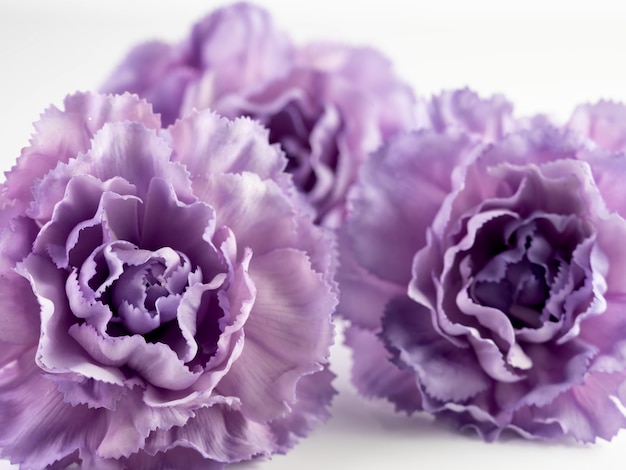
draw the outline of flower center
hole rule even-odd
[[[515,329],[532,328],[541,328],[545,322],[558,322],[564,309],[554,295],[568,284],[568,289],[578,289],[584,280],[571,275],[572,253],[585,237],[584,228],[579,220],[569,217],[536,215],[524,221],[508,216],[496,218],[484,224],[476,235],[476,242],[467,259],[472,272],[466,279],[469,284],[469,294],[473,301],[482,306],[496,308],[505,314]]]
[[[188,279],[191,272],[189,260],[185,255],[170,248],[166,247],[153,252],[146,250],[133,250],[132,256],[125,260],[124,271],[111,287],[111,307],[117,314],[117,318],[130,333],[145,334],[174,319],[183,293],[189,284]]]
[[[544,267],[531,263],[525,255],[520,262],[513,263],[507,266],[504,278],[496,282],[480,281],[473,284],[473,298],[479,303],[486,306],[497,308],[506,314],[515,328],[539,328],[542,324],[541,314],[549,296],[549,287],[546,281]]]

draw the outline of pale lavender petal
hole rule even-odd
[[[347,228],[347,240],[360,264],[373,274],[383,279],[404,285],[409,279],[413,254],[426,244],[426,230],[452,187],[452,178],[450,169],[467,159],[473,147],[469,139],[461,135],[442,135],[426,132],[401,135],[367,162],[362,169],[361,180],[350,195],[349,202],[351,207]],[[403,229],[397,230],[400,225]]]
[[[365,149],[372,151],[381,143],[399,131],[411,129],[415,123],[414,106],[415,100],[413,90],[397,78],[391,61],[377,50],[370,47],[354,47],[330,42],[314,42],[301,49],[298,58],[300,63],[318,72],[322,72],[332,77],[341,77],[342,81],[336,80],[336,86],[329,89],[342,115],[347,116],[351,107],[356,105],[356,109],[367,109],[371,121],[358,122],[358,113],[347,127],[354,127],[346,130],[348,146],[355,144],[353,132],[362,125],[364,130],[372,130],[368,124],[378,128],[380,133],[378,142],[372,142],[373,147],[364,144]],[[375,136],[362,136],[366,142]],[[356,97],[355,89],[362,96]],[[345,93],[349,88],[353,93]]]
[[[193,160],[204,161],[206,145],[196,132],[197,145],[180,145],[180,135],[190,124],[181,124],[177,119],[187,120],[198,110],[210,109],[230,118],[249,116],[268,127],[270,143],[280,144],[289,161],[288,172],[293,174],[297,188],[310,205],[317,222],[334,227],[343,222],[346,192],[356,179],[358,168],[368,155],[394,134],[415,127],[415,97],[410,87],[399,79],[388,59],[372,48],[326,43],[313,43],[296,48],[287,36],[275,26],[268,12],[258,6],[242,3],[221,8],[196,24],[187,38],[178,44],[148,43],[133,49],[104,86],[104,91],[133,91],[152,103],[167,125],[174,124],[174,147],[181,151],[183,162],[193,154]],[[198,173],[191,169],[192,178]]]
[[[217,404],[212,406],[201,408],[195,412],[195,416],[187,421],[184,426],[167,429],[157,429],[149,436],[143,449],[148,455],[182,446],[197,450],[204,458],[221,462],[236,462],[249,459],[258,455],[265,455],[274,450],[276,445],[275,437],[268,426],[248,419],[241,412],[222,405]]]
[[[395,298],[387,305],[384,318],[382,335],[391,351],[395,354],[398,361],[408,368],[413,368],[425,393],[436,399],[446,401],[465,401],[485,390],[491,385],[491,378],[480,368],[478,359],[469,348],[458,348],[436,332],[432,325],[431,312],[407,297]],[[459,387],[458,383],[463,383],[463,387]]]
[[[311,271],[302,252],[286,249],[271,252],[260,257],[254,257],[250,266],[250,275],[257,289],[257,296],[246,326],[245,345],[241,355],[220,383],[219,388],[222,393],[239,397],[242,401],[242,411],[253,419],[263,421],[285,413],[296,399],[295,388],[300,376],[321,370],[322,366],[327,360],[328,348],[332,342],[333,330],[329,317],[307,314],[306,311],[333,311],[335,302],[329,294],[331,289],[324,283],[319,275]]]
[[[3,286],[0,292],[0,341],[16,344],[31,346],[36,342],[39,336],[39,308],[36,298],[29,290],[28,282],[21,276],[14,272],[15,264],[20,261],[28,254],[36,233],[36,227],[28,218],[14,219],[12,226],[5,228],[0,234],[0,275],[3,281]],[[5,362],[4,353],[8,354],[8,346],[3,345],[0,355],[0,369]]]
[[[573,436],[579,441],[586,442],[595,442],[598,437],[608,441],[616,435],[618,431],[626,426],[626,418],[613,398],[619,398],[619,389],[624,383],[623,373],[609,374],[596,373],[586,378],[584,384],[574,386],[568,391],[560,395],[548,406],[537,410],[537,419],[549,423],[558,423],[562,428],[564,432]]]
[[[120,370],[93,364],[85,350],[69,336],[69,330],[74,322],[65,294],[65,283],[62,272],[56,268],[52,262],[39,255],[31,254],[19,266],[19,272],[30,281],[32,290],[37,297],[41,308],[41,336],[38,347],[36,359],[37,363],[42,369],[53,373],[64,372],[75,372],[89,378],[93,378],[110,383],[123,384],[124,376]]]
[[[55,203],[63,198],[68,183],[73,177],[87,174],[104,181],[114,178],[122,178],[135,187],[135,194],[139,197],[144,197],[153,178],[165,178],[175,188],[178,198],[188,203],[194,201],[187,173],[184,167],[170,161],[172,151],[166,141],[140,123],[112,123],[104,126],[93,138],[91,150],[68,163],[60,163],[34,186],[35,203],[29,210],[28,215],[45,223],[51,218]]]
[[[290,39],[276,27],[269,13],[260,7],[247,3],[239,3],[218,10],[195,25],[187,42],[183,47],[187,48],[192,65],[204,72],[204,77],[200,82],[189,87],[181,115],[185,114],[193,108],[213,108],[216,101],[221,97],[257,87],[273,78],[282,76],[290,65],[294,51]]]
[[[161,451],[151,455],[142,450],[126,459],[123,459],[123,463],[134,470],[176,470],[183,467],[187,470],[223,470],[225,465],[224,463],[206,459],[201,453],[186,445],[180,445],[163,452]],[[89,465],[87,461],[82,464]],[[88,466],[89,469],[94,467]]]
[[[376,332],[380,327],[381,318],[386,304],[394,297],[404,294],[407,290],[401,286],[381,279],[371,274],[365,269],[359,265],[349,247],[349,243],[343,239],[344,234],[342,229],[339,235],[341,247],[338,274],[340,284],[340,300],[337,310],[337,314],[350,320],[352,324]]]
[[[156,178],[150,181],[148,194],[146,195],[143,219],[140,227],[141,237],[139,245],[143,248],[151,250],[157,250],[162,247],[169,246],[186,255],[200,268],[207,282],[224,269],[217,251],[210,239],[214,233],[217,217],[214,210],[207,202],[197,201],[191,204],[187,204],[180,200],[176,188],[171,185],[169,180]],[[180,231],[183,226],[186,232],[186,237],[180,237]],[[167,220],[169,224],[163,225],[163,220]]]
[[[106,431],[106,422],[100,419],[100,415],[84,405],[73,406],[64,402],[64,394],[58,393],[56,383],[45,378],[33,360],[34,350],[29,354],[25,354],[12,364],[0,370],[0,450],[0,456],[6,457],[10,456],[13,462],[29,468],[42,468],[75,453],[78,449],[92,449],[97,447]],[[89,422],[89,427],[76,426],[76,423]]]
[[[79,154],[87,151],[90,147],[90,140],[107,122],[133,121],[141,123],[148,128],[155,129],[160,128],[160,120],[152,112],[151,107],[148,103],[128,94],[116,96],[107,96],[88,93],[79,93],[65,97],[63,110],[53,107],[46,111],[35,125],[36,132],[30,142],[30,146],[24,149],[16,164],[7,175],[7,179],[3,186],[6,197],[16,200],[24,210],[32,199],[30,192],[35,181],[43,176],[60,162],[65,163]]]
[[[119,401],[126,396],[128,389],[122,386],[108,383],[89,378],[86,378],[79,375],[72,376],[68,374],[57,375],[51,374],[47,378],[52,381],[57,383],[58,389],[65,397],[65,401],[73,406],[82,405],[86,405],[90,408],[105,408],[112,411],[116,410]]]
[[[124,368],[128,368],[134,371],[148,383],[157,387],[174,390],[188,389],[197,379],[200,373],[192,371],[182,363],[174,351],[166,345],[159,343],[149,343],[140,335],[112,338],[101,337],[91,326],[74,324],[69,329],[69,335],[98,363],[107,368],[118,370]]]
[[[351,379],[360,394],[368,398],[382,398],[387,399],[395,405],[396,410],[411,413],[422,409],[421,394],[414,371],[401,368],[391,362],[394,355],[387,350],[378,335],[366,329],[351,326],[344,331],[346,344],[353,350],[353,365]]]
[[[166,431],[172,428],[183,426],[194,416],[194,411],[180,407],[167,407],[155,408],[148,406],[143,402],[141,389],[137,387],[129,391],[124,399],[119,401],[115,410],[106,414],[106,432],[98,446],[89,450],[101,459],[118,459],[122,457],[128,457],[142,449],[145,449],[150,435],[158,430]]]
[[[257,6],[245,3],[239,3],[219,9],[197,23],[186,40],[177,45],[154,42],[142,44],[131,50],[102,86],[101,91],[109,93],[121,93],[125,91],[136,93],[154,105],[155,112],[160,114],[165,126],[172,124],[179,117],[189,113],[193,109],[214,108],[215,103],[220,97],[252,88],[284,73],[291,61],[293,47],[288,37],[276,28],[268,12]]]
[[[271,182],[264,182],[255,173],[245,173],[241,174],[227,174],[214,177],[207,181],[207,192],[198,191],[199,195],[213,206],[219,215],[219,223],[229,227],[237,235],[237,242],[239,246],[251,248],[257,257],[279,247],[292,246],[296,229],[295,211],[291,202],[277,185]],[[272,207],[272,211],[264,212],[268,207]]]
[[[622,218],[626,217],[626,202],[623,196],[623,182],[626,177],[626,154],[622,153],[596,151],[583,151],[579,153],[579,158],[589,163],[593,175],[594,181],[600,193],[604,204],[609,210],[617,212]]]
[[[117,94],[127,92],[135,94],[148,101],[154,107],[154,112],[159,114],[164,127],[174,122],[178,116],[185,94],[187,87],[197,79],[199,74],[192,66],[186,64],[185,52],[179,47],[157,41],[137,45],[116,68],[99,90],[104,93],[113,93]]]
[[[48,254],[59,268],[67,268],[70,261],[70,253],[77,246],[81,231],[96,227],[95,239],[97,243],[91,249],[102,244],[104,235],[99,227],[102,219],[102,210],[99,206],[103,193],[110,191],[123,195],[130,195],[134,194],[134,188],[122,179],[115,178],[105,183],[89,175],[81,175],[73,178],[68,181],[63,199],[53,208],[49,221],[40,231],[33,245],[34,251]],[[78,265],[83,264],[79,260]]]
[[[208,111],[191,113],[169,129],[171,144],[175,151],[173,158],[185,165],[189,172],[195,191],[209,193],[211,189],[206,187],[208,176],[224,173],[254,172],[263,180],[270,179],[281,181],[286,177],[282,172],[286,164],[284,156],[276,146],[270,147],[267,142],[267,131],[254,121],[242,118],[234,121],[230,121]]]
[[[513,104],[502,95],[495,95],[486,99],[482,99],[474,92],[466,88],[459,90],[450,90],[434,96],[426,108],[430,119],[429,126],[438,132],[443,132],[449,129],[459,128],[468,133],[478,135],[487,142],[496,141],[516,128],[516,123],[513,117]]]
[[[594,104],[585,104],[577,107],[574,111],[566,126],[584,135],[594,141],[600,147],[613,152],[622,151],[626,150],[626,106],[622,103],[610,101],[600,101]]]
[[[300,438],[304,437],[321,421],[325,421],[331,417],[329,407],[333,398],[337,393],[331,384],[336,377],[326,365],[322,371],[303,376],[298,382],[296,388],[297,402],[291,407],[291,411],[284,417],[272,420],[269,425],[276,438],[278,452],[285,453],[295,445]]]

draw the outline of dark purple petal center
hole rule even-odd
[[[114,313],[113,321],[120,321],[130,333],[145,334],[176,318],[178,305],[192,278],[201,276],[199,270],[191,271],[189,259],[184,254],[176,252],[170,248],[165,248],[152,252],[145,250],[134,250],[130,259],[121,258],[123,272],[116,281],[112,284],[110,294],[110,305]],[[129,264],[134,262],[143,261],[138,264]]]
[[[76,327],[92,327],[99,335],[97,341],[104,344],[117,338],[141,335],[147,343],[161,343],[169,347],[184,363],[204,366],[214,353],[222,332],[219,323],[224,314],[217,298],[218,292],[227,287],[227,265],[222,254],[212,243],[215,220],[214,210],[206,204],[199,202],[186,203],[179,200],[171,184],[157,177],[150,182],[146,195],[120,194],[114,190],[120,188],[127,193],[134,188],[117,181],[103,183],[94,178],[76,177],[69,182],[68,196],[58,204],[54,217],[41,231],[35,244],[42,254],[54,254],[53,262],[64,272],[70,318],[63,320]],[[106,360],[99,356],[107,349],[103,346],[95,359],[101,362]],[[80,212],[69,210],[78,203],[82,207]],[[195,332],[198,324],[203,324],[202,335]]]
[[[536,214],[524,221],[511,216],[498,217],[485,223],[477,232],[475,244],[466,256],[466,263],[471,268],[464,278],[468,281],[470,298],[477,304],[498,309],[505,314],[515,329],[540,328],[546,321],[557,322],[562,317],[564,306],[551,300],[555,295],[561,296],[563,286],[559,285],[559,276],[565,272],[575,274],[570,268],[573,251],[587,238],[584,227],[579,219],[566,216]],[[571,278],[567,288],[573,290],[580,289],[584,283],[584,275],[579,279]]]
[[[521,328],[526,327],[537,328],[542,325],[541,314],[549,295],[549,287],[546,281],[544,268],[532,263],[526,257],[520,262],[507,266],[505,278],[497,282],[483,281],[474,283],[472,291],[474,301],[482,305],[498,308],[506,314],[515,328]]]
[[[316,183],[317,178],[312,168],[310,158],[312,150],[310,138],[320,113],[314,113],[306,109],[294,99],[275,113],[268,115],[253,115],[252,117],[260,121],[269,131],[269,142],[280,144],[288,159],[286,170],[293,175],[294,181],[299,189],[306,193],[312,190]]]
[[[337,135],[340,129],[332,112],[322,110],[319,106],[313,106],[308,100],[298,99],[292,99],[275,111],[266,111],[242,110],[241,113],[259,121],[269,130],[269,141],[273,144],[279,144],[287,156],[287,164],[286,171],[292,175],[295,185],[302,193],[311,195],[316,200],[324,196],[330,189],[327,180],[337,170],[339,151],[337,144]]]

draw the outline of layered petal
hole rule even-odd
[[[403,410],[421,409],[475,431],[486,440],[494,440],[507,428],[526,438],[552,439],[570,436],[585,442],[612,438],[624,425],[625,335],[620,314],[624,302],[621,242],[625,231],[618,177],[624,169],[622,154],[606,152],[572,129],[556,129],[542,119],[521,122],[510,120],[510,107],[502,100],[480,101],[466,90],[440,96],[428,109],[435,132],[427,131],[397,137],[363,168],[362,177],[351,196],[352,207],[340,239],[344,264],[339,272],[341,286],[347,286],[338,311],[352,323],[346,339],[356,355],[352,378],[363,395],[389,399]],[[443,147],[442,142],[453,143],[451,128],[470,145]],[[429,199],[418,192],[424,188],[436,196]],[[428,148],[426,138],[439,143]],[[367,288],[367,295],[359,295],[358,288]],[[414,237],[419,223],[421,238]]]
[[[458,166],[471,157],[473,146],[471,140],[462,135],[441,135],[428,132],[401,135],[365,165],[362,170],[360,182],[350,195],[351,210],[346,238],[360,265],[379,278],[402,285],[407,282],[413,255],[426,243],[426,230],[434,218],[444,199],[452,189],[454,176],[450,174],[450,169]]]
[[[392,402],[397,410],[409,413],[422,409],[421,393],[415,375],[412,370],[407,370],[397,367],[392,361],[393,355],[384,345],[378,336],[369,330],[351,326],[344,331],[346,344],[353,350],[353,359],[354,363],[351,378],[359,393],[367,398],[385,398]]]
[[[574,111],[566,126],[584,135],[589,138],[602,148],[613,152],[624,151],[626,147],[626,107],[622,103],[610,101],[600,101],[594,104],[586,104],[578,106]]]
[[[35,133],[28,147],[24,149],[16,164],[6,175],[6,181],[3,185],[3,192],[7,198],[14,200],[22,210],[26,209],[32,198],[30,193],[35,181],[41,178],[59,163],[66,163],[72,158],[90,149],[90,140],[105,123],[131,121],[143,124],[146,128],[155,129],[160,128],[160,119],[153,114],[151,105],[129,94],[114,96],[108,96],[85,93],[78,93],[65,98],[63,110],[53,107],[49,108],[35,125]]]
[[[333,310],[336,301],[330,294],[330,288],[319,275],[311,271],[304,254],[294,250],[279,250],[254,258],[250,266],[250,275],[257,289],[257,297],[246,326],[245,346],[240,357],[220,383],[219,388],[222,393],[240,398],[243,406],[242,411],[254,420],[265,421],[285,414],[296,400],[295,388],[300,377],[322,369],[322,365],[327,362],[328,349],[332,343],[333,331],[329,316],[305,314],[305,312],[328,312]]]

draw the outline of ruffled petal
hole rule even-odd
[[[587,376],[582,384],[574,386],[568,391],[558,396],[553,402],[536,411],[536,419],[549,423],[555,422],[562,426],[563,432],[573,436],[578,440],[584,442],[595,442],[597,437],[608,440],[615,436],[620,429],[626,427],[626,419],[622,408],[613,400],[619,398],[619,389],[624,383],[624,377],[622,373],[611,374],[595,373]]]
[[[519,409],[525,406],[547,406],[558,395],[569,390],[575,385],[583,382],[588,373],[590,362],[596,353],[596,349],[581,341],[571,341],[559,346],[553,342],[541,344],[526,344],[524,349],[533,366],[524,372],[524,380],[508,384],[500,383],[497,392],[498,403],[504,409]]]
[[[359,147],[366,152],[375,150],[381,143],[400,131],[412,129],[415,124],[415,99],[413,89],[399,79],[394,71],[392,62],[377,50],[370,47],[351,47],[347,45],[328,42],[313,42],[301,48],[298,52],[298,63],[302,66],[328,75],[331,82],[326,101],[332,103],[338,108],[347,125],[348,144],[354,149]],[[353,147],[358,140],[363,146]]]
[[[298,382],[296,388],[296,395],[297,401],[292,405],[291,410],[285,417],[272,420],[269,424],[277,442],[277,452],[285,453],[297,443],[298,439],[306,436],[318,422],[323,422],[330,418],[331,414],[328,408],[337,393],[330,383],[337,377],[329,369],[327,364],[322,371],[303,376]]]
[[[218,223],[225,225],[236,234],[238,246],[251,248],[257,257],[276,248],[289,246],[293,246],[296,232],[296,214],[295,209],[279,187],[269,181],[263,181],[255,174],[247,172],[239,175],[228,174],[212,178],[210,182],[210,192],[198,194],[203,199],[210,203],[219,215]]]
[[[104,182],[113,178],[123,178],[135,187],[136,195],[142,199],[147,193],[152,178],[163,178],[173,186],[179,199],[188,203],[195,201],[190,185],[188,174],[182,165],[170,162],[171,150],[168,144],[153,131],[146,128],[143,124],[130,122],[107,124],[94,136],[90,150],[84,154],[66,164],[61,162],[39,182],[35,186],[34,191],[36,202],[30,210],[29,215],[45,222],[50,219],[55,203],[63,198],[68,182],[75,176],[90,175]]]
[[[86,324],[74,324],[68,330],[70,335],[89,355],[92,359],[106,368],[116,370],[121,375],[121,369],[127,367],[134,371],[146,380],[146,382],[157,387],[173,390],[184,390],[191,386],[201,373],[192,371],[179,359],[176,353],[168,345],[160,343],[149,343],[140,335],[113,338],[100,336],[94,328]]]
[[[405,286],[410,279],[412,256],[426,244],[426,229],[431,224],[443,201],[452,188],[452,178],[449,171],[468,157],[473,146],[465,136],[438,135],[433,133],[423,132],[400,136],[366,162],[361,173],[361,180],[349,197],[350,212],[347,224],[347,238],[360,264],[370,272],[383,279]]]
[[[159,129],[160,119],[152,113],[151,105],[129,94],[109,96],[87,93],[78,93],[65,97],[63,110],[53,107],[49,108],[35,125],[36,132],[30,142],[30,146],[24,149],[16,164],[6,175],[7,179],[3,186],[7,197],[15,200],[24,211],[32,200],[31,189],[34,182],[42,177],[59,163],[66,163],[77,155],[85,152],[89,149],[91,139],[106,123],[128,121],[140,123],[151,129]]]
[[[113,367],[106,367],[94,364],[86,352],[69,334],[70,327],[75,323],[75,319],[69,307],[65,292],[65,277],[64,272],[58,270],[50,260],[36,254],[31,254],[22,262],[18,266],[18,272],[23,276],[28,279],[40,305],[41,317],[41,335],[37,349],[36,362],[44,371],[53,373],[72,372],[91,378],[120,385],[124,384],[124,375],[120,370]]]
[[[621,103],[609,101],[601,101],[594,104],[585,104],[577,107],[573,113],[567,125],[567,127],[581,133],[592,140],[599,146],[607,150],[615,152],[626,150],[626,107]]]
[[[66,186],[63,199],[54,204],[49,221],[41,228],[33,245],[33,250],[38,253],[48,254],[59,268],[67,268],[70,262],[70,254],[77,244],[82,231],[96,230],[92,237],[95,241],[95,246],[88,246],[92,250],[103,243],[104,234],[100,226],[102,222],[104,208],[100,205],[104,192],[113,192],[123,196],[134,194],[134,188],[121,178],[113,178],[107,182],[103,182],[89,175],[80,175],[70,179]],[[48,219],[48,207],[38,214]],[[73,264],[80,266],[83,260]],[[44,209],[41,204],[39,208]]]
[[[606,206],[609,210],[617,212],[622,218],[626,218],[626,202],[623,196],[623,182],[626,177],[626,154],[622,153],[604,152],[596,149],[592,151],[583,151],[579,153],[579,158],[590,165],[593,176],[593,180],[601,195],[602,199],[602,204]]]
[[[290,404],[295,402],[295,388],[300,376],[321,370],[323,364],[327,362],[328,349],[332,343],[333,333],[330,317],[336,304],[336,300],[329,287],[318,274],[311,270],[305,254],[291,249],[273,251],[260,257],[253,257],[250,266],[250,275],[257,289],[257,297],[245,328],[246,338],[242,354],[219,384],[219,389],[223,394],[239,397],[242,402],[242,412],[253,420],[264,421],[281,416],[288,412]]]
[[[185,64],[185,53],[181,48],[157,41],[147,42],[133,48],[107,79],[99,90],[104,93],[113,93],[117,94],[127,92],[136,94],[151,103],[155,112],[159,114],[164,127],[173,123],[179,115],[186,90],[198,77],[198,72],[192,67]]]
[[[217,10],[195,25],[188,42],[189,51],[195,66],[207,72],[211,76],[211,94],[200,92],[206,90],[191,90],[186,102],[185,114],[192,108],[200,109],[210,107],[220,97],[258,86],[266,81],[283,74],[291,62],[294,47],[287,35],[276,28],[269,12],[260,7],[247,3],[239,3]]]
[[[210,282],[214,277],[225,269],[216,248],[211,241],[218,221],[214,209],[209,205],[210,201],[201,200],[188,204],[181,200],[174,186],[165,178],[155,178],[150,181],[148,192],[145,199],[145,204],[142,222],[140,227],[141,235],[139,246],[146,249],[155,250],[165,246],[169,246],[183,253],[201,269],[205,282]],[[185,236],[181,237],[181,228],[185,229]],[[169,222],[164,226],[164,219]]]
[[[126,459],[122,459],[126,469],[130,468],[134,470],[177,470],[181,468],[188,470],[223,470],[226,464],[205,458],[201,453],[189,446],[180,445],[163,452],[158,452],[154,455],[151,455],[142,450]],[[88,464],[90,463],[82,461],[86,468],[94,468]]]
[[[218,404],[196,410],[194,417],[190,419],[181,427],[174,427],[170,429],[158,429],[151,433],[142,449],[146,454],[151,455],[179,447],[187,447],[200,453],[204,458],[220,462],[229,463],[245,460],[257,455],[267,455],[275,449],[276,445],[274,436],[268,426],[249,420],[241,412],[222,405]]]
[[[336,311],[338,315],[350,320],[352,324],[376,332],[380,327],[385,306],[392,297],[403,295],[406,291],[406,287],[382,280],[371,274],[359,265],[352,254],[350,244],[344,237],[344,232],[342,229],[339,234],[340,242],[340,259],[337,277],[340,288],[340,301]]]
[[[117,459],[128,456],[146,448],[147,440],[152,433],[158,430],[166,432],[173,428],[183,426],[194,416],[194,411],[181,407],[164,407],[154,408],[146,405],[142,400],[143,391],[136,387],[129,391],[125,397],[119,401],[114,411],[106,412],[106,432],[98,446],[89,449],[102,459]]]
[[[439,132],[443,132],[447,130],[456,128],[468,133],[477,135],[488,142],[496,141],[516,128],[516,122],[513,117],[513,104],[502,95],[495,95],[485,99],[481,98],[474,92],[466,88],[459,90],[444,91],[440,94],[433,97],[430,103],[428,103],[426,112],[429,118],[428,126]]]
[[[0,442],[1,456],[11,458],[12,463],[19,463],[27,468],[43,468],[71,455],[80,449],[95,449],[105,434],[107,425],[100,412],[88,409],[86,405],[72,405],[65,403],[63,394],[58,392],[55,382],[45,378],[33,359],[35,352],[33,348],[12,364],[0,369]],[[89,427],[76,426],[76,423],[89,423]]]
[[[359,393],[366,398],[384,398],[395,404],[396,410],[411,413],[422,409],[421,391],[418,386],[416,374],[410,369],[401,367],[392,363],[393,355],[384,346],[377,334],[367,330],[352,326],[344,330],[346,344],[353,350],[353,365],[351,379]]]
[[[484,391],[492,384],[492,380],[485,373],[476,357],[469,348],[458,348],[434,331],[430,311],[407,297],[400,297],[392,300],[388,305],[384,315],[382,336],[390,349],[396,356],[398,361],[405,366],[414,370],[425,393],[439,400],[457,402],[462,402]],[[458,387],[461,382],[464,387]]]
[[[199,194],[208,194],[212,190],[207,185],[212,175],[248,172],[256,173],[262,180],[270,179],[281,182],[281,187],[288,187],[287,176],[282,172],[286,164],[284,156],[277,146],[270,146],[267,141],[268,137],[267,131],[254,121],[243,118],[230,121],[208,111],[194,112],[177,122],[169,129],[171,144],[175,151],[173,159],[184,164],[189,172],[195,192]]]
[[[28,281],[14,271],[15,265],[27,255],[34,239],[37,228],[33,222],[26,218],[19,218],[13,220],[11,225],[3,230],[0,234],[0,278],[3,284],[0,290],[0,341],[22,346],[30,347],[36,343],[39,337],[39,307],[37,300],[30,287]],[[3,344],[0,348],[0,369],[6,362],[10,362],[13,354],[8,351],[14,348]]]

